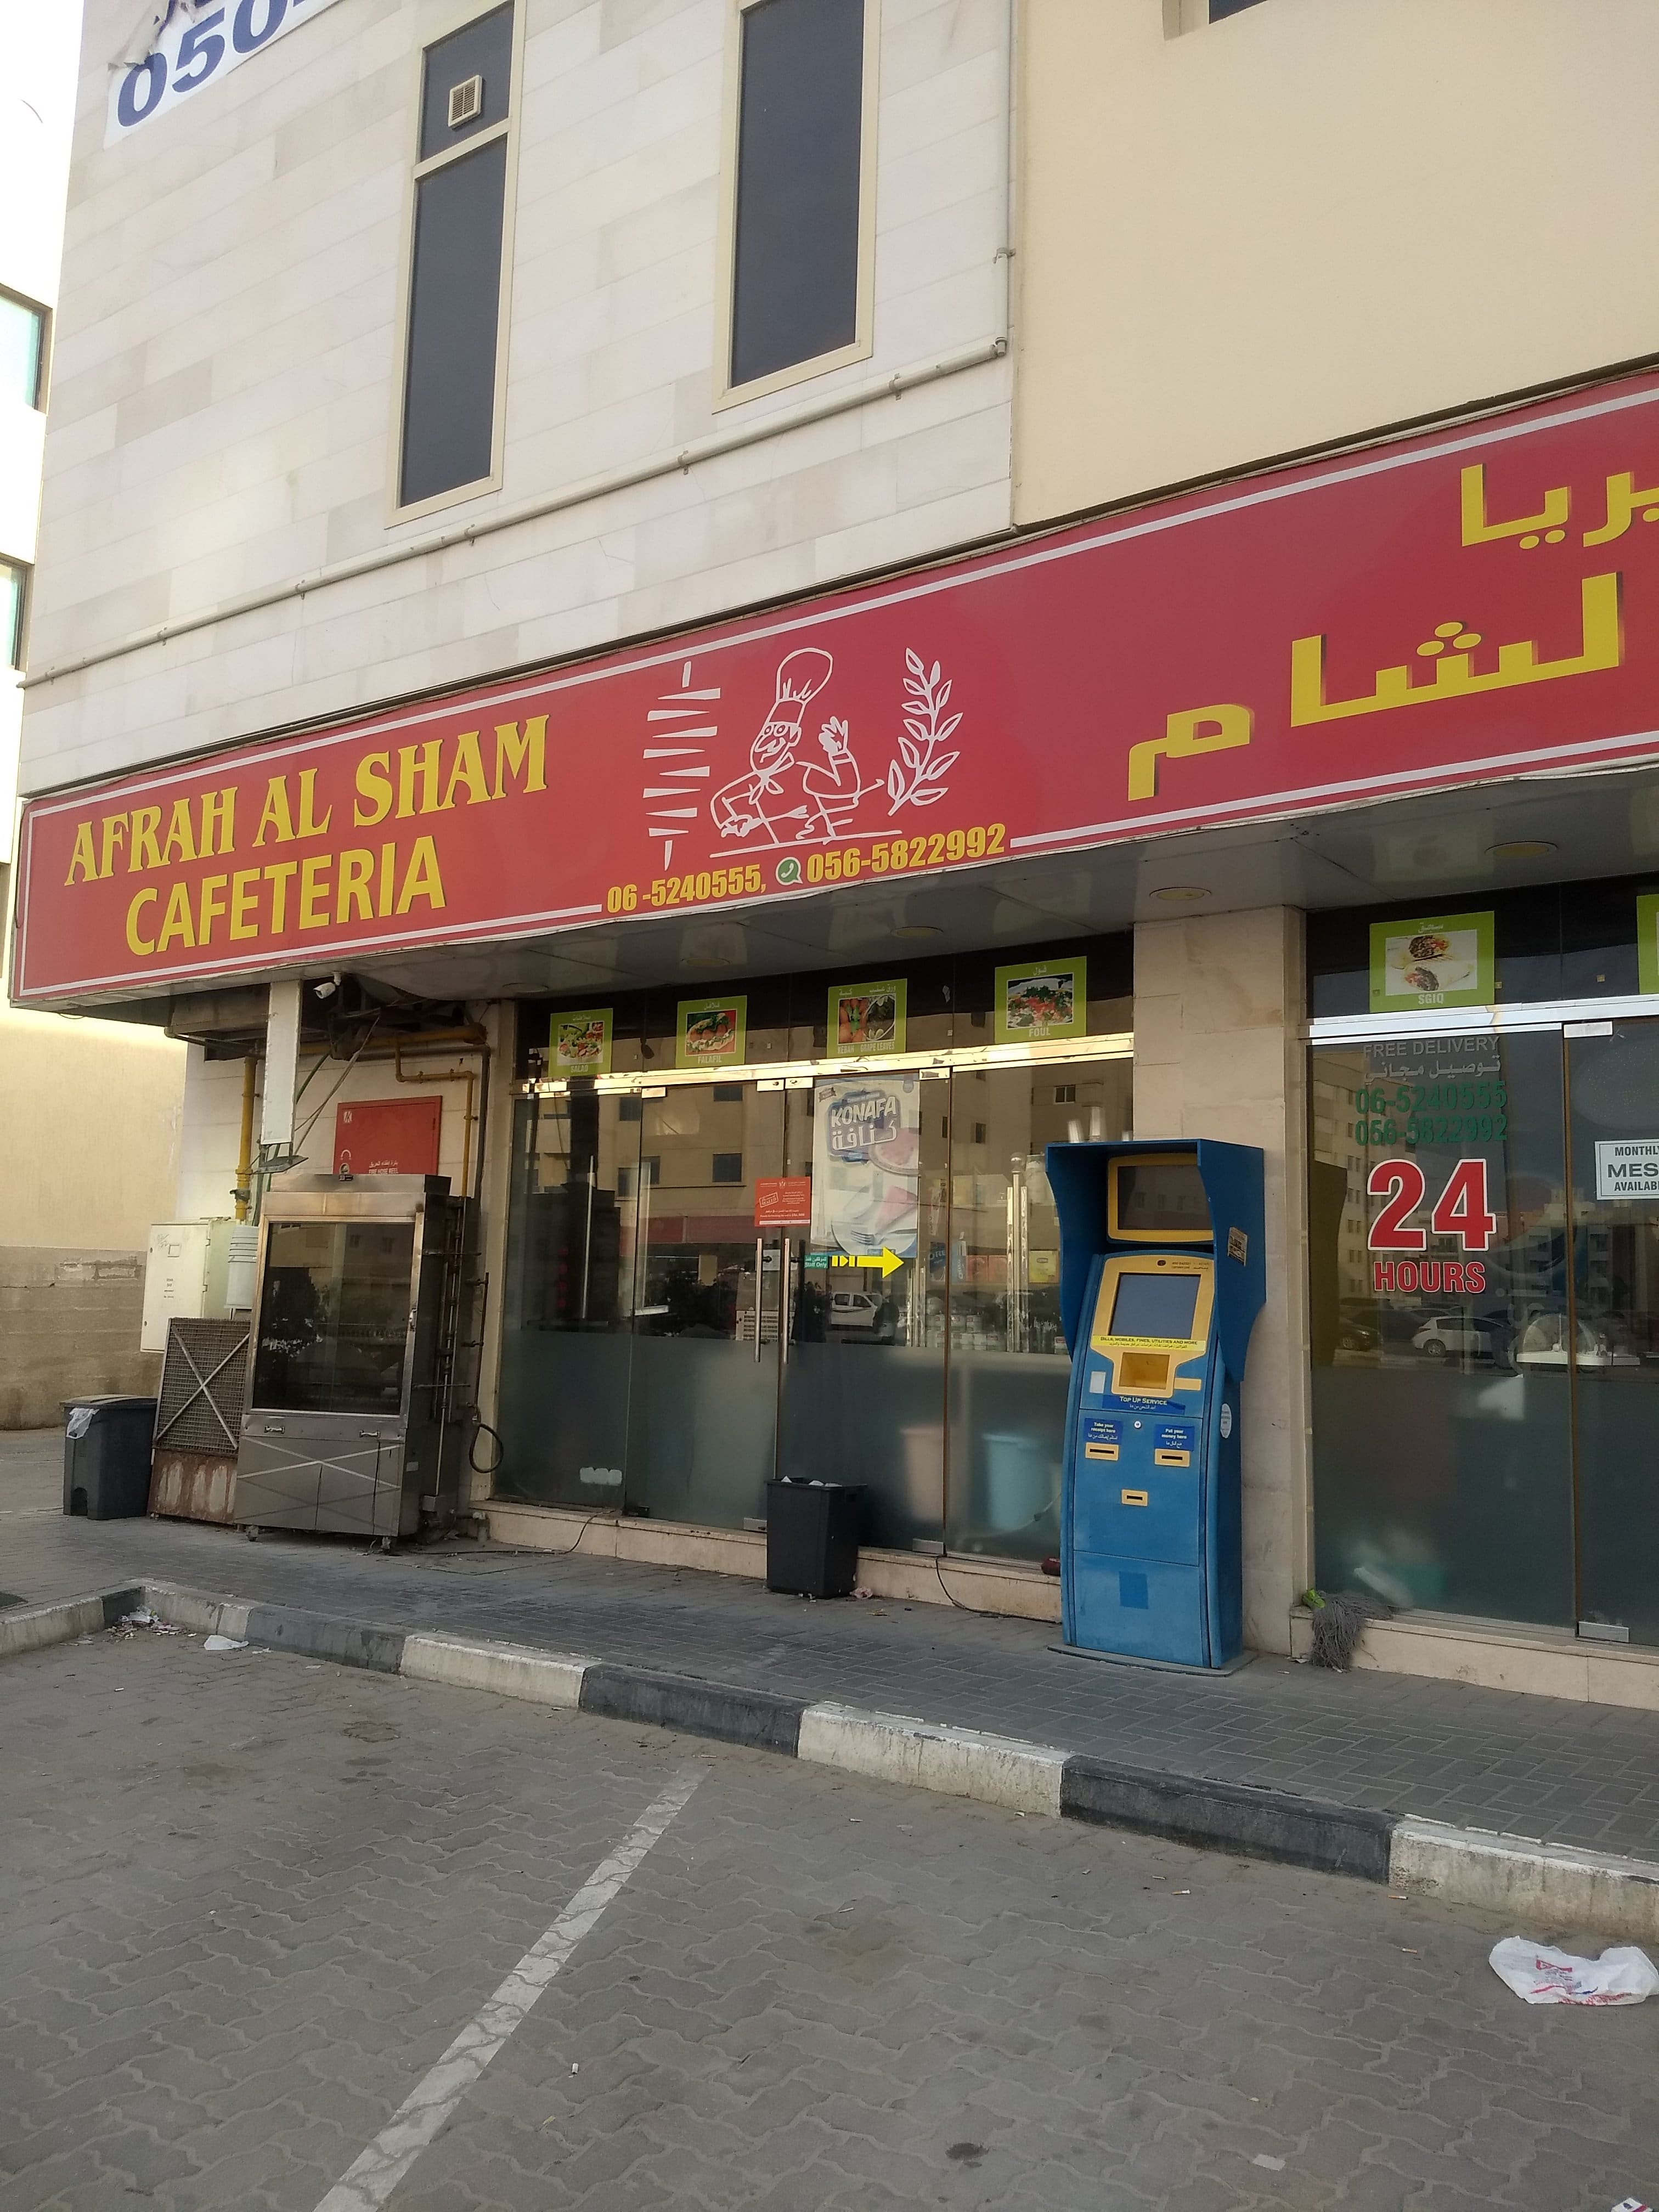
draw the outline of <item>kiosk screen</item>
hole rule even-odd
[[[1111,1337],[1190,1341],[1200,1279],[1197,1274],[1164,1274],[1127,1270],[1120,1274],[1108,1332]]]
[[[1115,1164],[1116,1226],[1120,1235],[1141,1237],[1209,1238],[1212,1221],[1196,1161],[1127,1158]]]

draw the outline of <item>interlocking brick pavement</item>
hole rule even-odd
[[[1029,2212],[1596,2212],[1659,2184],[1659,2005],[1601,2014],[1522,2007],[1485,1963],[1499,1923],[1363,1885],[889,1788],[750,1752],[267,1652],[209,1656],[194,1638],[100,1638],[5,1662],[0,1729],[0,2212],[311,2211],[447,2043],[676,1771],[704,1768],[702,1787],[392,2199],[392,2212],[814,2211],[931,2205]]]
[[[1101,1665],[1054,1653],[1050,1627],[896,1601],[820,1605],[770,1594],[752,1582],[619,1562],[462,1546],[383,1558],[337,1539],[269,1538],[250,1547],[237,1531],[144,1519],[94,1523],[62,1518],[58,1432],[0,1437],[0,1585],[40,1602],[143,1576],[397,1628],[475,1635],[674,1671],[781,1694],[906,1713],[1144,1766],[1642,1856],[1659,1856],[1659,1716],[1398,1676],[1329,1674],[1264,1659],[1227,1678],[1200,1679]]]

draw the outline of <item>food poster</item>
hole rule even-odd
[[[1638,989],[1644,994],[1659,993],[1659,892],[1639,895],[1636,901]]]
[[[746,1049],[746,995],[735,995],[678,1002],[677,1023],[677,1066],[681,1069],[704,1067],[722,1068],[743,1064]]]
[[[1086,961],[1081,957],[1055,962],[1028,963],[997,968],[995,974],[994,1012],[994,1041],[1000,1044],[1080,1036],[1087,1033]]]
[[[827,1024],[827,1055],[833,1059],[902,1053],[906,1048],[906,981],[901,980],[830,987],[829,994]]]
[[[611,1073],[613,1016],[611,1008],[556,1012],[552,1017],[549,1068],[550,1076],[606,1075]]]
[[[1404,1012],[1452,1006],[1491,1005],[1494,999],[1494,915],[1488,911],[1446,916],[1392,921],[1371,925],[1370,935],[1370,1010],[1373,1012]]]
[[[919,1076],[898,1075],[846,1076],[819,1080],[815,1087],[811,1242],[815,1249],[875,1258],[887,1249],[900,1259],[915,1258],[918,1249],[921,1085]]]

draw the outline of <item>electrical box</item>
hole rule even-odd
[[[436,1176],[439,1171],[442,1104],[440,1097],[351,1101],[337,1107],[333,1170],[336,1175],[393,1174]]]
[[[142,1351],[161,1352],[166,1351],[169,1322],[173,1318],[215,1319],[225,1317],[228,1273],[237,1224],[228,1218],[154,1225],[149,1232],[140,1345]]]

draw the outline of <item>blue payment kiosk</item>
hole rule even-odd
[[[1242,1649],[1240,1392],[1253,1322],[1264,1298],[1263,1156],[1256,1148],[1203,1140],[1050,1145],[1046,1168],[1060,1217],[1061,1324],[1072,1358],[1061,1519],[1062,1633],[1068,1646],[1109,1655],[1204,1668],[1225,1667]]]

